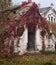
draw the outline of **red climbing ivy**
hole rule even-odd
[[[18,35],[19,37],[22,36],[23,32],[24,32],[24,25],[26,25],[26,27],[29,29],[30,32],[33,32],[34,31],[34,29],[36,27],[37,24],[39,29],[40,28],[40,29],[44,29],[44,31],[42,31],[41,35],[43,36],[45,34],[45,32],[47,32],[49,36],[49,28],[47,23],[44,18],[40,15],[40,13],[39,13],[39,9],[36,3],[36,4],[33,1],[32,6],[30,6],[28,11],[25,14],[24,13],[21,15],[16,17],[16,18],[13,18],[6,21],[6,24],[5,25],[7,25],[5,26],[6,28],[4,29],[7,32],[9,33],[7,35],[3,35],[3,37],[5,37],[8,36],[10,38],[11,35],[11,31],[13,31],[13,36],[15,37],[16,36]],[[21,9],[20,10],[23,8],[25,8],[27,4],[28,5],[28,4],[31,4],[29,2],[23,2],[23,4],[21,5]],[[18,20],[16,21],[17,22],[17,24],[19,24],[19,25],[16,25],[15,20]],[[10,47],[11,50],[11,47],[13,48],[13,45]],[[18,29],[16,30],[16,27],[18,27]],[[4,34],[4,30],[2,34]],[[11,22],[11,20],[14,22]],[[0,23],[3,24],[3,22]],[[3,38],[3,41],[4,41],[4,38]],[[14,19],[13,21],[12,19]],[[6,26],[8,26],[8,28]],[[13,49],[12,51],[14,51]],[[6,53],[8,52],[6,51]],[[21,22],[19,23],[19,22]],[[43,45],[44,46],[44,44]],[[25,6],[25,7],[24,6]],[[44,42],[44,41],[43,41]]]

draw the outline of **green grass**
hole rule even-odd
[[[35,55],[30,55],[18,56],[12,58],[8,58],[0,59],[0,65],[56,65],[56,54],[47,55],[43,54],[37,54]]]

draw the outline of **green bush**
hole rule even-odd
[[[43,54],[47,55],[56,54],[56,51],[42,51],[44,50],[40,51],[42,55]]]
[[[43,65],[52,65],[52,63],[50,62],[45,62],[47,63],[43,63]]]

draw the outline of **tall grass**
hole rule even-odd
[[[55,36],[56,36],[56,23],[50,22],[48,22],[49,27],[52,31]]]
[[[56,65],[56,55],[55,54],[47,55],[41,55],[43,54],[40,55],[36,54],[38,55],[34,55],[24,56],[20,56],[22,57],[18,56],[10,59],[9,58],[5,59],[2,59],[2,62],[1,60],[0,65]]]

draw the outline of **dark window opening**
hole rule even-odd
[[[51,17],[51,21],[53,22],[53,17]]]
[[[54,17],[54,21],[55,23],[55,19]]]
[[[49,20],[50,22],[50,18],[49,16]]]

